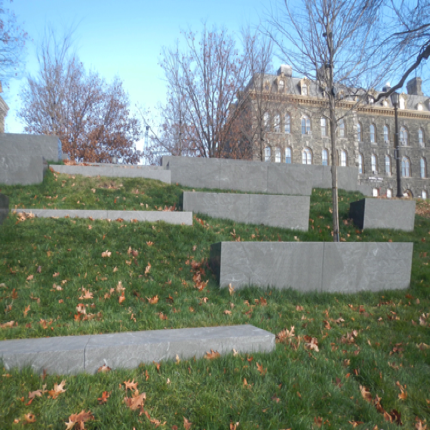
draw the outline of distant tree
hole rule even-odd
[[[36,76],[29,76],[21,94],[23,106],[17,115],[24,121],[26,133],[56,135],[61,139],[63,151],[76,161],[101,162],[111,162],[114,156],[126,163],[137,163],[141,156],[134,146],[141,133],[139,120],[130,114],[129,99],[123,88],[121,79],[116,78],[109,84],[95,72],[87,72],[72,49],[70,32],[60,43],[56,38],[54,32],[50,29],[38,52],[39,71]]]
[[[27,33],[21,29],[17,22],[15,14],[10,10],[5,8],[5,0],[0,0],[0,79],[2,82],[6,82],[11,78],[18,75],[18,67],[21,63],[23,50],[25,43],[28,39]]]

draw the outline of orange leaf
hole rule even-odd
[[[36,418],[34,414],[30,413],[26,414],[24,416],[26,423],[32,423],[36,422]]]
[[[121,294],[121,296],[119,298],[119,303],[121,304],[125,299],[125,295],[124,290]]]
[[[64,388],[66,382],[65,380],[61,380],[63,381],[59,384],[55,383],[54,386],[53,390],[48,391],[49,397],[53,398],[51,399],[55,399],[57,398],[59,394],[64,393],[66,390]]]
[[[101,398],[98,398],[98,400],[99,404],[103,404],[108,402],[107,401],[110,395],[110,392],[104,391],[102,394]]]
[[[124,382],[124,383],[126,390],[130,389],[131,390],[137,390],[137,388],[138,382],[135,382],[134,379],[130,382],[129,380]]]
[[[192,423],[184,417],[183,416],[184,420],[184,428],[185,430],[189,430],[191,427]]]
[[[211,349],[210,352],[206,352],[206,355],[205,353],[204,358],[209,359],[215,359],[220,357],[220,353]]]
[[[105,364],[104,365],[98,368],[97,373],[106,373],[112,370],[112,369]]]
[[[259,363],[258,363],[256,363],[257,368],[261,375],[263,376],[267,373],[267,369],[264,369],[262,364],[261,366]]]
[[[158,299],[158,295],[156,295],[151,298],[147,298],[147,299],[149,303],[150,304],[154,304],[158,303],[159,297]]]

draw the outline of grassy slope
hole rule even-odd
[[[410,290],[380,294],[366,293],[354,295],[302,294],[292,291],[245,289],[230,295],[227,290],[220,290],[207,266],[202,278],[209,281],[203,292],[195,289],[190,262],[208,258],[210,244],[222,240],[295,240],[310,241],[330,240],[330,196],[328,191],[316,190],[311,199],[311,228],[306,234],[261,226],[250,226],[201,216],[193,227],[126,223],[63,219],[59,220],[39,219],[17,223],[12,215],[0,229],[0,285],[0,303],[6,311],[1,313],[0,324],[15,320],[19,325],[0,330],[0,338],[5,339],[122,331],[249,323],[275,333],[295,325],[296,336],[310,335],[318,339],[320,352],[312,352],[303,348],[303,338],[297,350],[286,344],[278,344],[274,354],[255,354],[251,362],[243,356],[162,364],[159,373],[150,362],[136,370],[67,377],[66,392],[55,401],[45,395],[26,406],[28,393],[47,383],[49,389],[63,378],[49,375],[44,382],[29,369],[23,372],[2,372],[0,392],[0,422],[7,423],[0,428],[20,428],[25,414],[31,412],[37,416],[34,428],[63,428],[70,414],[90,409],[97,420],[86,423],[89,429],[155,428],[147,418],[129,410],[123,402],[124,390],[118,384],[133,378],[139,382],[139,389],[147,393],[146,410],[157,419],[167,421],[166,429],[176,425],[183,429],[183,415],[195,424],[191,428],[228,428],[230,421],[240,422],[240,428],[312,428],[315,418],[324,418],[322,428],[353,428],[347,421],[364,421],[358,428],[397,428],[396,424],[388,424],[375,408],[361,397],[359,385],[367,387],[373,396],[380,395],[385,411],[399,410],[406,428],[413,428],[416,417],[430,420],[428,387],[430,380],[428,350],[416,348],[419,343],[430,344],[429,328],[420,325],[418,317],[429,310],[430,267],[427,252],[430,235],[430,219],[417,216],[414,234],[380,230],[369,232],[358,231],[347,220],[348,203],[360,197],[351,193],[340,193],[341,235],[348,241],[414,241],[413,271]],[[178,204],[183,189],[148,180],[70,178],[49,174],[42,185],[30,187],[3,187],[2,192],[10,196],[12,205],[44,207],[57,195],[56,206],[66,196],[63,207],[85,208],[136,209]],[[75,321],[76,305],[85,303],[87,314],[96,315],[92,320]],[[119,304],[117,291],[104,298],[120,281],[125,288],[125,300]],[[341,343],[340,338],[358,329],[358,336],[353,344]],[[406,385],[407,399],[401,401],[396,381]],[[111,396],[106,405],[97,405],[103,391],[111,391]],[[93,293],[93,299],[79,299],[83,288]],[[268,371],[263,377],[258,371],[256,361]],[[150,304],[147,299],[156,295],[160,298],[157,304]],[[262,297],[267,301],[266,307],[254,302]],[[106,249],[113,253],[107,259],[100,256]],[[137,257],[127,253],[129,247],[138,251]],[[152,265],[149,274],[144,275],[148,262]],[[20,424],[11,425],[15,418],[21,418]],[[53,289],[53,283],[61,285],[62,290]],[[340,317],[346,321],[338,324],[333,321]],[[245,377],[249,387],[242,385]],[[102,188],[111,185],[119,189]],[[160,320],[160,313],[168,317]]]

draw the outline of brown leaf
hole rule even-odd
[[[183,416],[184,420],[184,428],[185,430],[189,430],[191,428],[192,424],[191,422],[184,417]]]
[[[263,376],[267,373],[267,369],[264,369],[262,364],[261,366],[259,363],[258,363],[256,363],[257,368],[261,375]]]
[[[151,268],[151,265],[149,261],[147,266],[146,266],[144,274],[146,275],[150,272]]]
[[[298,305],[296,307],[296,311],[304,311],[304,308],[302,306]]]
[[[151,298],[147,298],[147,299],[149,303],[150,304],[154,304],[158,303],[159,300],[158,295],[156,295]]]
[[[220,353],[211,349],[210,352],[206,352],[206,355],[205,353],[204,358],[209,359],[215,359],[220,357]]]
[[[26,306],[23,312],[24,317],[27,317],[27,315],[30,309],[30,305]]]
[[[101,397],[97,399],[100,405],[101,404],[107,403],[107,401],[110,396],[110,392],[105,391],[103,392]]]
[[[291,338],[292,338],[296,335],[294,333],[295,327],[291,325],[290,330],[285,329],[278,333],[276,337],[276,341],[279,342],[289,342]]]
[[[103,258],[110,257],[112,253],[107,250],[103,252],[102,253],[101,255]]]
[[[64,388],[66,382],[65,380],[61,380],[63,381],[59,384],[55,383],[53,389],[49,391],[48,392],[49,397],[53,398],[51,399],[55,399],[57,398],[59,394],[64,393],[66,390]]]
[[[69,416],[69,422],[65,424],[67,425],[66,430],[72,429],[76,423],[77,425],[78,423],[78,428],[81,430],[85,430],[85,422],[92,420],[94,420],[94,416],[91,413],[91,411],[86,412],[83,410],[78,414],[73,414]]]
[[[371,394],[367,389],[366,387],[360,385],[359,387],[360,389],[361,394],[364,399],[369,402],[372,402],[372,398]]]
[[[36,418],[34,414],[30,413],[24,415],[24,420],[25,418],[26,423],[32,423],[36,422]]]
[[[231,295],[233,295],[235,291],[235,290],[231,283],[228,285],[229,293]]]
[[[126,390],[130,389],[131,390],[137,390],[137,388],[138,382],[135,382],[134,379],[132,381],[128,381],[130,380],[124,382],[125,388]]]
[[[98,368],[97,373],[106,373],[112,370],[112,369],[105,364],[104,365]]]
[[[33,275],[29,275],[26,279],[28,281],[33,280],[34,275],[33,277]]]
[[[119,300],[118,300],[120,304],[124,301],[125,301],[125,292],[123,291],[119,297]]]
[[[133,393],[131,398],[126,397],[125,396],[124,401],[128,407],[132,410],[135,410],[140,409],[140,414],[144,413],[143,412],[143,409],[144,403],[146,399],[146,393],[139,394],[139,393],[138,389]]]

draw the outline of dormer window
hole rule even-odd
[[[404,97],[402,97],[402,94],[399,99],[399,108],[401,109],[405,109],[406,105],[406,101]]]
[[[388,107],[388,103],[387,100],[384,100],[382,103],[383,107]]]
[[[283,80],[280,80],[278,84],[278,91],[280,92],[284,92],[285,84]]]
[[[423,105],[420,103],[418,103],[417,108],[418,111],[422,111],[423,109]]]
[[[308,94],[308,88],[306,84],[302,84],[301,89],[301,94],[305,96],[309,95]]]
[[[373,104],[374,102],[374,97],[372,96],[368,96],[368,102],[369,104]]]

